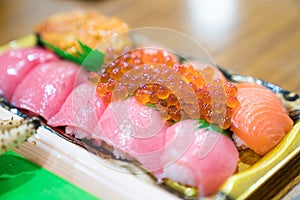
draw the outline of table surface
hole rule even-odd
[[[32,33],[34,26],[52,14],[77,8],[94,9],[107,15],[119,17],[133,28],[148,27],[160,27],[172,29],[183,33],[199,42],[207,50],[214,62],[223,67],[241,74],[250,75],[281,86],[286,89],[300,94],[300,27],[299,23],[300,15],[300,1],[296,0],[225,0],[160,0],[156,1],[150,0],[137,1],[131,0],[55,0],[28,0],[24,1],[12,0],[2,0],[0,8],[0,44],[4,44],[10,40]]]
[[[10,40],[32,33],[33,27],[51,14],[76,8],[94,9],[110,16],[117,16],[134,28],[151,26],[169,28],[179,31],[193,38],[204,46],[214,61],[219,65],[242,74],[250,75],[273,83],[293,92],[300,93],[300,27],[299,23],[300,15],[300,1],[296,0],[226,0],[163,0],[155,1],[145,0],[141,1],[127,0],[81,0],[45,0],[41,1],[35,0],[18,1],[14,0],[2,0],[0,8],[0,45]]]

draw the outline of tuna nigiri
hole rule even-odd
[[[2,95],[8,100],[10,100],[14,91],[18,84],[27,74],[32,68],[38,64],[53,60],[57,60],[58,59],[55,54],[49,52],[41,48],[32,47],[34,48],[15,49],[7,51],[0,55],[0,95]]]
[[[102,139],[115,148],[123,153],[127,154],[141,162],[144,166],[150,170],[156,170],[162,166],[160,162],[161,151],[163,150],[165,143],[165,129],[166,127],[158,112],[153,108],[139,104],[133,96],[123,101],[111,102],[106,109],[100,118],[99,123],[94,132],[93,137]]]
[[[227,136],[217,132],[203,128],[199,128],[199,123],[195,120],[183,120],[167,128],[166,134],[167,138],[164,157],[169,160],[169,164],[163,169],[163,173],[158,176],[160,178],[167,178],[185,185],[193,186],[198,188],[198,196],[207,196],[215,193],[224,181],[236,171],[238,160],[238,151],[231,139]],[[174,142],[174,139],[180,135],[185,135],[185,140],[179,141],[181,143],[173,144],[169,147],[167,146]],[[195,139],[191,140],[191,135]],[[184,146],[180,145],[185,142]]]
[[[67,98],[58,113],[49,119],[47,123],[52,127],[63,126],[67,126],[65,130],[67,134],[74,134],[76,138],[90,138],[91,135],[94,128],[97,124],[98,120],[102,114],[106,107],[104,103],[102,98],[95,93],[96,89],[96,85],[91,83],[87,82],[76,87],[72,92]]]
[[[58,112],[61,106],[69,94],[72,90],[76,81],[78,84],[86,79],[87,75],[83,75],[77,80],[76,80],[79,69],[77,65],[67,61],[53,61],[37,65],[33,70],[30,71],[30,72],[17,87],[11,99],[11,103],[17,107],[21,108],[26,109],[43,117],[47,120],[52,116]],[[82,73],[84,71],[79,71]]]
[[[286,112],[285,108],[274,93],[265,87],[255,84],[238,84],[238,92],[237,96],[239,104],[234,110],[232,118],[232,123],[231,130],[249,147],[255,152],[260,155],[264,155],[276,146],[293,126],[293,122]]]

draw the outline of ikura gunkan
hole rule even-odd
[[[226,129],[230,127],[232,110],[238,103],[236,97],[237,87],[229,82],[224,82],[223,79],[214,79],[214,68],[209,66],[201,70],[197,70],[191,64],[181,64],[177,61],[171,55],[166,52],[140,49],[129,52],[111,62],[100,77],[100,81],[97,87],[97,91],[107,104],[111,102],[113,93],[114,93],[117,100],[121,100],[133,95],[138,102],[144,105],[153,105],[160,112],[163,119],[171,123],[187,118],[202,118],[211,123],[214,116],[212,110],[218,106],[219,112],[225,112],[225,117],[219,120],[218,124],[221,128]],[[224,100],[216,105],[212,104]]]
[[[293,123],[277,96],[267,89],[256,84],[235,84],[226,80],[214,66],[204,65],[199,68],[188,62],[180,62],[177,56],[163,50],[155,49],[139,48],[129,51],[107,63],[96,73],[89,72],[72,62],[60,59],[54,54],[42,48],[30,48],[7,51],[0,56],[0,94],[17,107],[31,112],[44,118],[51,127],[63,127],[65,132],[77,139],[85,139],[92,140],[96,146],[107,145],[116,158],[138,161],[141,166],[146,169],[161,183],[167,183],[171,182],[198,191],[193,194],[201,197],[215,194],[228,177],[238,172],[239,154],[240,144],[234,143],[233,138],[238,138],[243,144],[244,148],[249,148],[259,155],[263,155],[272,150],[292,127]],[[41,36],[51,41],[52,36],[40,26],[38,29]]]

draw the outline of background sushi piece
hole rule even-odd
[[[37,35],[42,39],[47,42],[71,54],[75,55],[82,50],[81,49],[78,40],[79,40],[84,44],[92,48],[92,49],[97,48],[101,43],[101,51],[106,52],[107,48],[112,48],[118,51],[123,50],[124,47],[130,45],[130,40],[128,35],[123,33],[121,37],[117,37],[110,42],[106,42],[105,48],[102,43],[109,38],[121,33],[129,31],[129,25],[124,22],[116,17],[110,17],[102,14],[97,11],[92,10],[74,9],[74,10],[57,13],[50,16],[45,20],[37,25],[34,30]]]

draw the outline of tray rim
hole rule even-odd
[[[276,173],[276,169],[278,170],[284,167],[289,161],[298,156],[300,156],[300,137],[298,137],[298,148],[294,148],[292,152],[291,152],[283,159],[279,161],[273,166],[269,172],[259,178],[253,183],[249,189],[242,192],[236,194],[232,188],[234,184],[233,182],[236,181],[241,174],[245,174],[254,168],[260,165],[266,165],[261,161],[265,161],[266,155],[257,163],[255,165],[244,171],[231,176],[222,186],[217,196],[227,199],[235,198],[240,199],[250,198],[252,193],[260,187]],[[30,34],[15,40],[13,40],[4,45],[0,46],[0,53],[9,49],[13,49],[23,47],[32,47],[36,45],[36,38],[34,34]],[[300,135],[300,119],[294,125],[292,133]],[[289,143],[286,141],[290,141],[289,135],[291,135],[290,133],[284,138],[286,146],[289,146]],[[267,155],[271,155],[277,148],[275,148],[271,151]],[[282,142],[279,144],[283,144],[283,140]],[[232,72],[227,72],[230,73]],[[295,129],[296,126],[296,131]],[[272,156],[267,156],[270,157]]]

